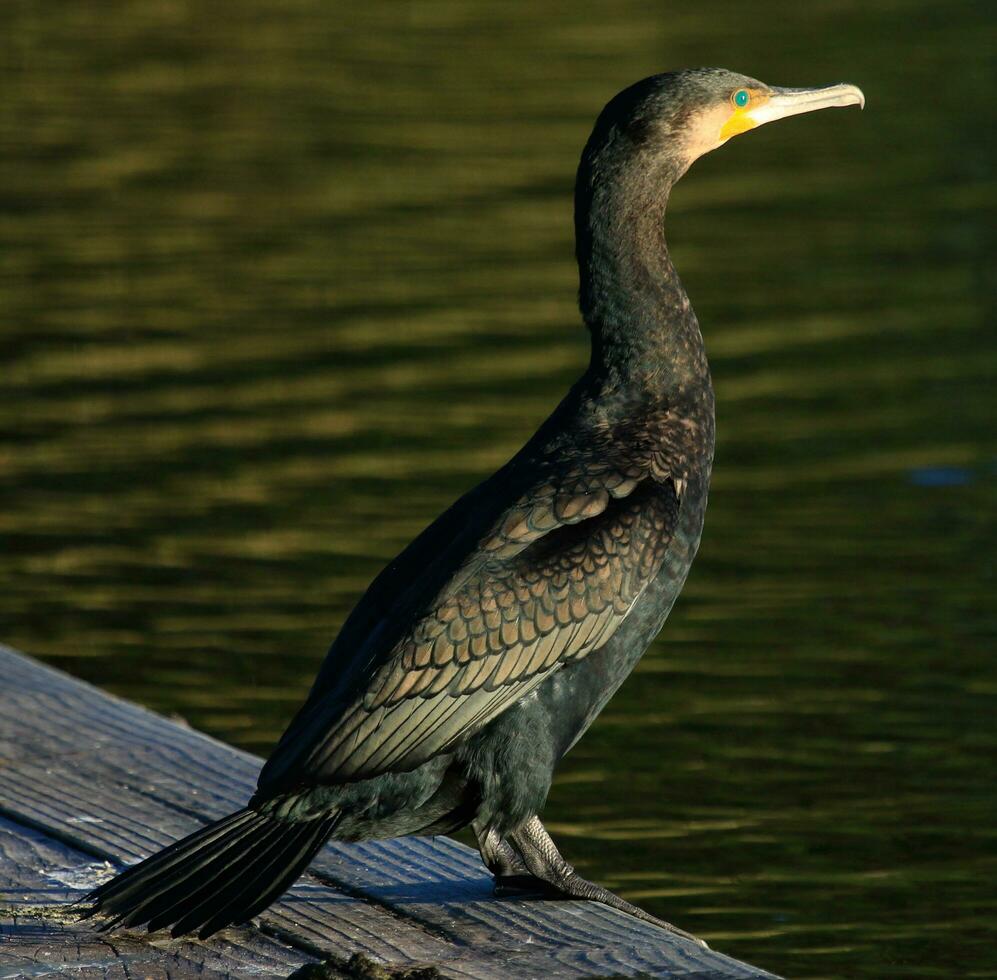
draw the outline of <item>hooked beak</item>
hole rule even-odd
[[[856,105],[864,109],[865,99],[863,92],[856,86],[848,84],[838,84],[827,87],[813,89],[793,88],[772,88],[770,97],[758,106],[750,108],[746,114],[756,126],[794,115],[832,107],[840,107]]]

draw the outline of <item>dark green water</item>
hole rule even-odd
[[[623,84],[663,68],[715,62],[782,84],[860,83],[869,107],[790,120],[739,139],[697,164],[672,197],[668,238],[707,335],[720,409],[715,485],[700,559],[661,639],[562,768],[546,816],[579,868],[734,954],[795,978],[997,977],[995,886],[997,436],[993,133],[995,17],[988,3],[685,4],[325,3],[315,0],[196,4],[165,0],[76,4],[11,0],[0,13],[0,639],[247,748],[265,752],[297,705],[338,625],[376,570],[454,497],[508,458],[584,365],[587,339],[576,314],[569,197],[576,159],[597,110]]]

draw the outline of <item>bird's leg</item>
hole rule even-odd
[[[552,839],[535,815],[507,836],[531,874],[564,895],[598,902],[627,913],[637,918],[654,924],[672,933],[695,942],[703,947],[708,948],[705,942],[689,933],[667,922],[653,916],[601,886],[582,878],[568,862],[562,857]]]
[[[501,836],[494,828],[484,828],[474,825],[474,829],[480,854],[484,863],[497,879],[522,876],[528,873],[526,868],[516,851]]]
[[[540,893],[549,893],[550,887],[544,882],[537,879],[531,874],[515,849],[493,828],[484,828],[474,825],[474,830],[482,860],[495,877],[494,891],[497,897],[520,896]]]

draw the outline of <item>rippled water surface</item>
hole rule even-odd
[[[329,3],[299,0],[193,5],[174,0],[114,0],[100,5],[10,2],[0,14],[3,96],[0,100],[0,639],[254,751],[266,752],[305,692],[330,638],[371,577],[422,525],[519,447],[585,364],[587,338],[575,311],[570,192],[576,160],[598,108],[622,85],[664,67],[717,62],[782,84],[861,83],[869,107],[794,119],[738,140],[697,164],[673,195],[668,237],[707,336],[720,408],[715,482],[701,554],[667,628],[596,725],[563,764],[546,815],[569,856],[586,872],[736,955],[796,978],[997,977],[994,821],[997,453],[994,320],[993,5],[968,3],[656,4]]]

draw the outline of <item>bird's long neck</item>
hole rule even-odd
[[[669,255],[665,239],[665,213],[671,186],[681,173],[670,161],[651,162],[629,161],[620,168],[583,158],[575,193],[576,248],[580,275],[580,308],[593,337],[592,371],[634,389],[669,396],[709,386],[709,372],[699,325]]]

